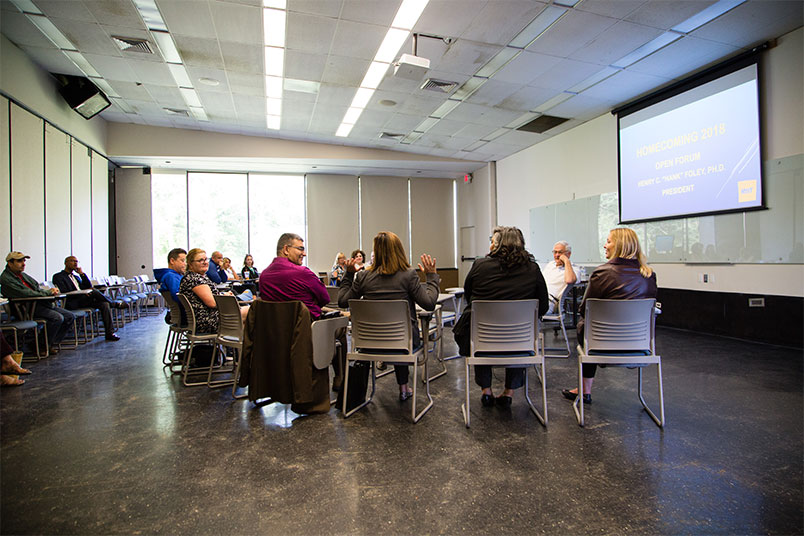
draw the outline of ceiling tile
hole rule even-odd
[[[554,89],[529,86],[525,86],[499,103],[499,107],[509,110],[522,112],[527,111],[532,109],[556,95],[558,91]]]
[[[83,2],[66,2],[63,0],[36,0],[36,5],[44,14],[50,17],[69,19],[87,22],[97,22],[91,11],[85,6]]]
[[[294,50],[286,50],[285,55],[285,77],[288,78],[312,81],[321,81],[324,74],[324,70],[327,62],[327,56],[322,54],[314,54],[306,53]]]
[[[682,78],[698,69],[723,59],[740,50],[736,47],[713,41],[687,36],[673,43],[629,67],[625,70],[641,73],[672,78]]]
[[[88,23],[65,19],[51,19],[54,24],[81,52],[120,56],[119,49],[110,38],[97,23]]]
[[[484,125],[473,123],[469,123],[464,127],[452,135],[456,137],[475,140],[480,139],[485,136],[496,130],[496,127],[491,127],[488,125]]]
[[[355,92],[354,88],[330,85],[328,84],[321,84],[317,103],[324,106],[343,107],[345,113],[345,110],[350,104]]]
[[[560,57],[541,54],[525,50],[495,74],[493,78],[494,80],[516,84],[527,84],[532,82],[539,76],[562,61]]]
[[[339,55],[364,59],[369,61],[373,59],[389,28],[370,24],[341,20],[337,25],[332,44],[332,51]],[[409,46],[403,46],[402,51],[409,51]]]
[[[288,0],[287,5],[288,11],[292,11],[331,17],[338,17],[342,8],[343,0]]]
[[[525,147],[532,145],[544,139],[542,135],[530,132],[516,130],[512,130],[493,141],[510,146]]]
[[[636,9],[623,19],[627,21],[663,29],[669,29],[684,21],[715,3],[715,0],[653,0]]]
[[[583,92],[583,96],[611,102],[615,100],[622,104],[643,94],[654,90],[666,84],[670,80],[650,75],[626,71],[620,71],[611,77],[605,80]]]
[[[157,85],[145,86],[148,92],[156,103],[163,107],[168,107],[182,109],[187,109],[187,106],[178,89],[178,87],[168,87]]]
[[[252,44],[262,42],[263,38],[262,8],[233,4],[224,4],[216,2],[210,4],[210,9],[217,36],[222,42],[232,42]]]
[[[428,134],[452,136],[461,130],[467,127],[467,123],[460,121],[452,120],[448,118],[443,118],[434,125],[428,132]]]
[[[601,70],[601,66],[591,63],[565,59],[532,81],[530,85],[545,88],[558,90],[560,91],[571,87],[582,81]]]
[[[693,36],[712,40],[740,47],[747,47],[769,39],[783,35],[802,26],[804,15],[804,3],[797,0],[790,1],[782,0],[762,0],[743,4],[691,33]]]
[[[214,116],[228,122],[234,122],[235,110],[233,100],[230,94],[209,92],[205,91],[197,90],[197,93],[207,114]],[[259,114],[264,119],[263,114]]]
[[[232,94],[233,102],[238,118],[249,116],[250,114],[265,115],[265,101],[264,97],[250,95]]]
[[[285,90],[283,94],[284,105],[286,106],[290,105],[307,104],[314,104],[318,98],[318,93],[314,94],[308,93]]]
[[[422,121],[422,117],[419,115],[412,115],[401,113],[394,113],[388,121],[383,126],[383,130],[389,132],[406,134],[411,131]]]
[[[446,37],[457,37],[466,32],[479,11],[487,4],[487,0],[430,0],[415,27],[415,31]]]
[[[167,86],[175,86],[176,84],[167,66],[167,64],[133,60],[130,59],[126,61],[141,83]]]
[[[181,36],[174,36],[174,40],[184,64],[190,66],[198,66],[218,69],[222,69],[224,65],[221,55],[221,47],[215,39],[204,39]],[[236,47],[244,45],[228,44],[228,46]],[[229,69],[238,70],[231,67],[227,66]],[[253,65],[248,70],[253,70]]]
[[[326,64],[321,81],[328,84],[357,87],[362,80],[370,64],[370,60],[365,60],[341,56],[329,55],[326,60]]]
[[[134,6],[133,2],[121,2],[118,0],[87,0],[82,3],[90,11],[97,22],[103,25],[108,25],[132,28],[143,28],[143,24],[138,12]],[[68,2],[71,4],[76,2]]]
[[[135,82],[140,81],[137,75],[130,66],[129,62],[118,57],[102,55],[88,54],[84,54],[85,59],[89,62],[102,77],[108,80],[115,80],[131,82]]]
[[[292,130],[303,131],[307,130],[316,104],[309,102],[295,102],[289,103],[286,99],[283,104],[283,112],[281,125],[283,129],[288,128]]]
[[[22,46],[21,49],[30,57],[43,69],[48,72],[78,76],[84,76],[83,72],[59,50],[54,48],[37,48]]]
[[[212,39],[216,38],[216,32],[209,6],[206,1],[192,0],[161,0],[158,5],[163,18],[171,34],[183,37]],[[226,6],[237,10],[239,6]]]
[[[9,11],[3,11],[0,20],[0,29],[5,36],[12,42],[20,47],[25,46],[29,46],[45,48],[54,46],[50,40],[42,34],[36,26],[28,20],[26,16],[21,13],[16,13]]]
[[[443,56],[439,58],[430,58],[431,62],[430,69],[453,73],[472,75],[475,73],[493,56],[503,48],[497,45],[490,45],[469,41],[462,39],[458,39],[451,45]]]
[[[260,74],[243,73],[241,72],[227,71],[228,82],[232,92],[247,95],[264,95],[264,77]]]
[[[225,67],[227,71],[233,71],[251,73],[255,73],[261,75],[264,73],[264,48],[260,45],[252,45],[237,43],[231,43],[223,42],[219,44]],[[216,68],[219,66],[211,66]]]
[[[501,109],[484,106],[480,106],[468,103],[462,103],[448,116],[453,120],[496,126],[500,126],[508,123],[520,115],[520,113]]]
[[[569,56],[572,59],[594,63],[607,66],[660,35],[663,31],[656,29],[623,21],[619,21],[586,45]]]
[[[287,18],[287,27],[286,44],[288,49],[315,54],[329,54],[333,38],[337,25],[337,19],[300,13],[289,12]],[[316,36],[312,40],[310,36]]]
[[[536,17],[544,8],[546,3],[532,0],[507,0],[503,2],[497,1],[490,1],[481,10],[467,29],[460,35],[461,39],[484,43],[505,45]],[[462,9],[461,5],[456,5],[455,9]]]
[[[127,100],[152,101],[151,97],[146,88],[133,82],[119,81],[107,81],[120,97]]]
[[[446,95],[423,95],[411,96],[397,106],[397,112],[413,115],[418,115],[423,119],[441,105],[446,99]]]
[[[195,88],[199,88],[206,92],[227,93],[231,92],[229,85],[226,71],[220,69],[216,69],[201,67],[196,67],[188,66],[186,69],[189,77]],[[210,86],[199,81],[202,78],[217,80],[220,85],[214,86]]]
[[[574,52],[581,48],[616,23],[616,19],[581,11],[571,10],[536,40],[527,50],[533,52],[568,58]]]
[[[368,127],[379,131],[380,128],[392,117],[393,113],[388,111],[378,110],[371,110],[365,109],[356,124],[362,127]]]
[[[603,100],[590,97],[584,92],[565,101],[550,109],[547,113],[559,117],[580,119],[585,121],[599,116],[609,111],[621,102],[619,98],[610,98],[607,100]]]
[[[625,18],[629,14],[641,6],[647,3],[647,0],[585,0],[576,5],[575,10],[584,11],[617,19]]]
[[[379,2],[376,0],[344,0],[340,17],[348,21],[355,21],[362,22],[389,27],[393,21],[401,2],[400,0],[386,0]]]
[[[466,102],[489,106],[495,106],[515,93],[522,88],[522,84],[514,84],[498,81],[495,79],[490,79],[473,94]]]

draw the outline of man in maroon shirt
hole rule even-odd
[[[321,314],[321,307],[331,301],[325,286],[313,271],[302,265],[305,254],[304,241],[300,236],[292,233],[283,233],[279,239],[277,245],[277,256],[268,267],[263,270],[259,279],[260,298],[267,301],[277,301],[281,302],[299,300],[307,306],[313,319],[318,319]]]

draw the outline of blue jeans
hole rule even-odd
[[[75,317],[73,313],[67,310],[55,306],[51,308],[41,307],[37,307],[34,314],[35,319],[45,320],[48,333],[48,344],[53,345],[61,342],[72,328],[75,321]]]

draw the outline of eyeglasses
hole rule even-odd
[[[196,259],[192,262],[202,263],[200,264],[207,263],[209,259],[207,258],[202,258],[200,259]]]
[[[305,247],[301,246],[288,246],[288,247],[296,249],[302,252],[305,252]]]
[[[561,255],[566,253],[566,251],[561,251],[553,250],[552,253],[553,255],[557,254]]]

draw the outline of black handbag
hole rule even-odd
[[[347,412],[365,402],[371,365],[369,362],[361,361],[352,361],[349,365],[349,377],[347,399]],[[338,395],[336,406],[338,410],[343,410],[343,403],[344,389],[341,389]]]

